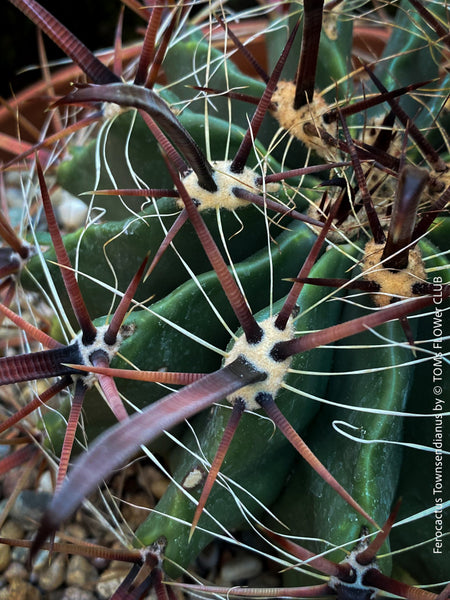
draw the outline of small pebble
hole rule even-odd
[[[91,592],[86,590],[82,590],[76,587],[68,587],[64,592],[60,600],[95,600],[95,595]]]
[[[24,534],[23,528],[16,522],[11,520],[7,520],[1,529],[1,536],[8,538],[21,539]]]
[[[108,559],[101,557],[92,557],[91,562],[92,560],[92,563],[98,571],[102,571],[106,569],[110,562]]]
[[[66,231],[71,232],[81,227],[85,222],[88,211],[88,205],[80,199],[74,196],[65,190],[59,189],[53,194],[52,199],[55,202],[56,197],[56,210],[58,220]]]
[[[149,465],[139,471],[137,477],[137,482],[142,489],[147,490],[157,499],[161,498],[169,484],[168,478],[153,466]]]
[[[21,579],[15,579],[10,582],[9,587],[0,590],[0,600],[41,600],[41,595],[38,589],[33,586],[29,583]]]
[[[109,599],[122,582],[130,568],[122,563],[119,565],[114,561],[108,569],[102,573],[97,584],[95,589],[99,597],[103,600]]]
[[[26,593],[25,600],[41,600],[42,596],[40,591],[30,583],[27,583]]]
[[[96,587],[96,591],[98,595],[102,600],[106,600],[110,598],[114,593],[120,585],[123,580],[123,577],[112,577],[111,579],[103,581],[99,581]]]
[[[70,586],[76,586],[81,588],[92,587],[92,585],[98,578],[98,573],[94,566],[83,556],[74,556],[69,559],[66,577],[66,583]]]
[[[12,520],[7,520],[4,524],[0,531],[0,534],[2,537],[14,539],[21,539],[24,533],[22,527],[18,524]],[[13,548],[9,547],[8,551],[6,551],[7,546],[1,545],[0,548],[0,572],[4,571],[9,565],[11,561],[16,561],[17,551],[16,553],[17,548]]]
[[[39,572],[43,569],[47,568],[50,554],[48,550],[39,550],[35,556],[33,562],[33,573]],[[27,555],[28,557],[28,552]]]
[[[10,563],[11,559],[11,550],[9,546],[1,543],[0,548],[0,572],[2,572],[7,568]]]
[[[36,527],[36,523],[40,522],[45,510],[52,499],[52,495],[47,493],[40,492],[36,492],[32,490],[23,490],[18,496],[16,501],[10,513],[10,517],[16,520],[25,528],[35,531]]]
[[[53,479],[52,475],[50,471],[45,471],[41,476],[38,483],[37,490],[38,492],[42,493],[42,492],[46,493],[53,494],[54,490],[54,486]]]
[[[18,562],[11,562],[5,572],[5,579],[9,581],[13,579],[28,579],[28,571],[22,563]]]
[[[161,478],[156,480],[151,483],[151,490],[155,498],[159,499],[163,496],[166,491],[168,487],[170,482],[167,478],[161,477]]]
[[[43,600],[61,600],[62,597],[64,593],[64,589],[59,589],[59,590],[48,592],[44,594]]]
[[[80,540],[85,540],[88,536],[86,529],[81,524],[76,523],[68,524],[64,531],[67,535]]]
[[[28,559],[29,551],[29,549],[20,547],[14,547],[11,552],[11,561],[17,562],[22,564],[25,565]]]
[[[53,591],[60,587],[64,583],[66,572],[66,557],[62,555],[56,555],[51,558],[51,562],[47,568],[43,569],[39,576],[39,586],[45,591]]]

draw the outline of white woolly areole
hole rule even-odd
[[[395,271],[385,268],[383,263],[380,264],[381,259],[384,248],[384,244],[377,244],[373,241],[369,241],[365,248],[365,254],[363,262],[363,270],[368,272],[364,275],[364,279],[377,283],[380,287],[379,292],[373,295],[374,302],[380,307],[390,305],[393,297],[407,298],[417,296],[413,291],[414,284],[426,281],[427,277],[420,250],[418,248],[410,249],[409,256],[408,265],[406,269]]]
[[[259,176],[252,169],[245,167],[242,173],[233,173],[230,169],[231,161],[213,161],[211,165],[215,168],[212,176],[218,188],[215,192],[211,192],[204,189],[198,184],[197,175],[193,170],[181,180],[191,198],[199,203],[198,208],[200,211],[210,209],[223,208],[231,210],[250,205],[248,201],[239,199],[231,190],[235,187],[239,187],[256,194],[262,193],[263,187],[260,185],[256,185],[256,181]],[[265,185],[265,189],[269,192],[276,192],[279,188],[279,184],[274,183]],[[182,200],[177,200],[180,207],[184,206]]]
[[[163,535],[154,542],[149,546],[140,549],[140,555],[144,564],[149,555],[156,555],[158,562],[158,567],[162,569],[162,564],[164,556],[164,552],[167,545],[167,540]]]
[[[310,123],[325,130],[333,136],[336,127],[323,121],[322,115],[330,110],[329,106],[322,97],[314,93],[313,101],[296,110],[294,108],[295,84],[290,81],[280,81],[272,97],[272,103],[277,107],[272,113],[275,119],[279,122],[280,126],[302,142],[309,148],[313,149],[321,156],[328,158],[332,158],[335,153],[335,149],[328,147],[321,139],[318,131],[316,136],[312,136],[305,132],[304,125]]]
[[[82,360],[82,365],[88,366],[92,365],[90,358],[93,352],[100,351],[104,352],[110,362],[117,353],[124,338],[120,329],[115,343],[111,345],[105,344],[104,337],[109,325],[104,325],[97,328],[97,333],[93,342],[86,346],[82,341],[82,333],[79,333],[75,339],[75,344],[77,344]],[[86,373],[85,375],[81,375],[83,382],[87,387],[91,387],[96,380],[96,374],[92,373]]]
[[[205,476],[205,471],[198,467],[194,467],[186,476],[182,483],[183,488],[187,489],[191,489],[196,487],[204,480]]]
[[[277,329],[274,324],[274,317],[269,317],[258,324],[263,330],[262,340],[255,344],[249,344],[244,335],[240,335],[224,362],[225,366],[242,355],[256,370],[267,373],[267,378],[263,381],[248,385],[242,388],[234,394],[226,398],[232,404],[238,399],[244,400],[246,410],[257,410],[261,407],[255,399],[259,393],[267,393],[275,397],[291,363],[292,356],[283,361],[275,361],[270,354],[275,344],[282,341],[287,341],[293,338],[295,331],[292,318],[289,319],[284,330]]]
[[[366,565],[362,565],[357,561],[357,557],[361,552],[361,548],[357,546],[357,549],[353,550],[345,560],[340,564],[349,564],[351,567],[355,576],[355,581],[352,583],[344,582],[335,576],[331,576],[328,583],[329,587],[335,590],[341,586],[371,592],[370,598],[376,598],[375,597],[379,589],[363,584],[363,578],[366,572],[372,569],[379,569],[375,560]]]

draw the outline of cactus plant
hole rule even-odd
[[[48,448],[62,447],[56,494],[37,533],[32,554],[90,492],[141,447],[176,425],[180,425],[165,458],[173,481],[154,512],[135,534],[135,543],[149,546],[162,536],[167,537],[166,570],[175,577],[188,564],[214,536],[269,518],[267,507],[297,535],[324,539],[339,548],[357,538],[360,525],[384,523],[397,496],[406,494],[402,510],[415,527],[390,536],[398,548],[413,547],[402,564],[420,583],[441,583],[446,579],[443,540],[428,561],[422,554],[435,501],[410,476],[411,451],[432,457],[431,440],[413,441],[434,417],[430,388],[423,394],[429,405],[413,409],[416,387],[410,385],[413,375],[447,363],[444,335],[430,339],[433,323],[429,307],[443,315],[448,295],[448,151],[446,102],[449,79],[445,72],[449,17],[446,2],[387,2],[391,17],[375,3],[329,2],[282,3],[248,11],[266,13],[270,19],[264,34],[272,64],[262,68],[233,33],[236,17],[223,2],[219,18],[207,11],[194,18],[183,1],[171,9],[128,2],[149,19],[135,71],[107,67],[34,0],[11,0],[73,59],[92,83],[77,83],[72,93],[51,102],[56,113],[64,109],[69,125],[18,155],[33,175],[35,162],[53,249],[42,251],[49,238],[33,229],[34,255],[16,276],[19,285],[48,299],[70,334],[76,318],[82,330],[79,342],[60,345],[5,307],[1,310],[29,335],[55,350],[0,358],[1,384],[58,376],[63,378],[3,425],[5,431],[74,379],[75,391],[64,444],[60,432],[62,420],[43,419],[40,425]],[[136,414],[116,408],[120,423],[96,438],[113,423],[99,407],[94,390],[86,403],[87,421],[83,432],[88,448],[64,479],[88,377],[98,377],[108,400],[120,400],[112,381]],[[61,241],[44,179],[54,174],[58,185],[89,200],[87,223]],[[354,69],[351,62],[353,18],[387,21],[393,31],[382,56]],[[109,354],[90,346],[98,331],[117,334],[130,302],[134,308],[124,321],[127,333]],[[229,60],[232,43],[255,70],[255,78],[241,73]],[[415,598],[414,590],[389,583],[391,560],[383,563],[385,590]],[[21,248],[3,218],[0,232],[15,252]],[[214,27],[225,35],[225,52],[211,46]],[[116,597],[136,598],[144,591],[123,585]],[[53,147],[43,170],[31,154]],[[151,264],[142,284],[138,284],[149,252]],[[204,412],[228,396],[233,410],[220,405]],[[190,385],[167,395],[166,385]],[[6,282],[7,304],[12,304],[12,287]],[[440,462],[445,465],[447,452],[439,445]],[[449,502],[440,494],[439,506],[443,512]],[[251,412],[262,407],[270,420]],[[166,82],[156,81],[161,64]],[[7,249],[10,270],[18,270]],[[360,438],[348,432],[365,429]],[[271,435],[271,420],[279,430]]]

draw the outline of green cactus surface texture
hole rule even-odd
[[[29,547],[28,568],[41,559],[40,550],[128,562],[129,569],[104,598],[128,600],[192,597],[330,597],[365,600],[381,596],[420,600],[450,599],[450,347],[450,137],[450,9],[447,0],[166,1],[117,0],[117,28],[111,32],[111,51],[90,50],[70,29],[70,19],[61,21],[35,0],[10,0],[18,17],[31,19],[39,33],[36,54],[42,81],[4,102],[0,112],[0,152],[0,409],[0,473],[10,490],[14,472],[20,473],[0,518],[3,526],[31,472],[48,473],[52,492],[28,539],[0,537],[1,545]],[[112,491],[111,478],[125,477],[134,463],[150,464],[168,484],[155,497],[146,485],[139,521],[128,522],[118,507],[127,502],[126,487]],[[244,576],[228,586],[215,577],[217,564],[206,572],[201,566],[215,551],[252,557],[266,565],[259,583]],[[67,537],[64,526],[85,511],[109,534],[110,548]],[[47,38],[63,52],[70,64],[58,71],[45,57]],[[122,22],[133,17],[139,25],[132,43],[121,42]]]

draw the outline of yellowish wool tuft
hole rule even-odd
[[[260,194],[264,190],[262,186],[256,184],[256,181],[259,176],[252,169],[245,167],[242,173],[234,173],[230,171],[231,161],[214,161],[212,164],[214,168],[213,177],[218,189],[214,192],[207,191],[198,184],[197,176],[195,172],[190,172],[182,181],[191,198],[198,202],[198,208],[200,211],[204,210],[222,208],[232,210],[250,205],[248,201],[237,198],[231,190],[235,187],[239,187],[256,194]],[[279,188],[279,184],[267,184],[264,188],[269,192],[276,192]],[[183,208],[183,203],[179,199],[178,204]]]
[[[322,115],[330,110],[330,108],[323,98],[315,93],[313,101],[297,110],[294,109],[295,83],[288,81],[280,81],[272,97],[272,102],[276,107],[272,114],[279,123],[282,128],[301,141],[309,148],[313,149],[321,156],[334,160],[335,149],[327,145],[321,140],[319,130],[316,135],[311,135],[305,132],[304,126],[311,123],[317,128],[321,128],[327,131],[330,135],[334,135],[335,131],[335,126],[328,124],[323,120]]]
[[[406,269],[399,271],[392,271],[384,267],[380,262],[384,247],[384,244],[377,244],[373,241],[369,241],[365,248],[365,257],[363,261],[363,270],[367,272],[365,279],[376,283],[380,286],[380,290],[373,297],[376,304],[381,307],[389,305],[393,298],[405,298],[417,296],[412,290],[414,284],[426,281],[426,274],[420,251],[416,248],[409,250],[409,261]]]
[[[247,410],[257,410],[261,407],[255,399],[259,393],[267,393],[275,397],[290,365],[291,358],[281,361],[275,361],[270,354],[275,344],[282,341],[288,341],[294,337],[295,330],[291,317],[283,331],[276,329],[273,316],[259,323],[264,333],[261,341],[255,344],[249,344],[243,335],[238,339],[229,353],[225,361],[226,366],[241,355],[259,371],[267,373],[267,378],[263,381],[243,387],[235,394],[226,399],[233,404],[238,398],[244,401]]]

